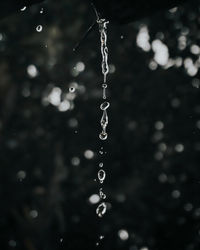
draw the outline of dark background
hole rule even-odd
[[[123,26],[111,23],[108,28],[109,61],[111,72],[108,77],[110,107],[109,111],[108,140],[103,144],[99,139],[101,112],[99,108],[102,96],[101,87],[102,78],[100,45],[98,28],[96,26],[76,52],[72,49],[95,19],[94,11],[88,3],[80,0],[45,1],[0,21],[0,199],[0,249],[39,250],[79,249],[132,250],[200,250],[200,95],[199,91],[200,43],[200,1],[190,1],[176,9],[161,11]],[[103,218],[99,219],[95,213],[97,204],[91,204],[91,195],[98,194],[99,184],[93,180],[97,177],[98,165],[102,157],[107,175],[104,186],[109,209]],[[121,237],[120,230],[125,230],[128,239]],[[41,32],[35,31],[38,25],[44,26]],[[76,88],[75,93],[68,93],[71,86]],[[99,235],[104,235],[104,240],[98,241]],[[103,156],[98,153],[104,145]],[[99,247],[95,246],[96,242],[100,242]]]

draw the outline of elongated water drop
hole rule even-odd
[[[101,104],[100,107],[101,110],[105,110],[108,109],[109,105],[110,107],[110,103],[109,102],[105,102]]]
[[[41,32],[43,28],[42,25],[38,25],[36,28],[36,30],[37,32]]]
[[[19,10],[24,11],[25,11],[27,7],[25,6]]]
[[[106,175],[105,171],[101,169],[101,170],[98,171],[98,178],[100,182],[100,184],[101,182],[102,184],[105,179]]]
[[[106,92],[107,84],[102,84],[103,92],[103,99],[106,99]]]
[[[106,110],[104,110],[103,113],[102,117],[100,122],[103,130],[105,133],[105,130],[108,124],[108,116]]]
[[[103,202],[97,207],[96,212],[96,213],[99,217],[103,217],[103,216],[106,212],[107,207],[105,202]]]

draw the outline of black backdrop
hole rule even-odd
[[[0,174],[0,249],[38,250],[71,249],[94,249],[100,235],[105,235],[98,248],[109,250],[125,249],[136,250],[185,250],[200,249],[200,172],[199,168],[200,134],[200,96],[199,91],[200,43],[199,18],[200,2],[191,1],[174,9],[158,12],[150,17],[122,26],[111,23],[108,27],[109,60],[111,72],[108,78],[110,107],[109,112],[108,140],[104,144],[104,156],[99,155],[102,144],[99,139],[101,112],[99,108],[101,101],[101,59],[98,28],[92,31],[76,52],[72,49],[96,17],[89,3],[78,0],[68,1],[60,0],[59,3],[50,0],[17,13],[0,22],[0,28]],[[99,184],[95,181],[98,169],[98,163],[103,158],[107,176],[104,186],[109,209],[101,220],[95,214],[97,204],[90,204],[91,196],[98,193]],[[126,241],[121,235],[119,230],[126,230]],[[76,87],[75,94],[68,93],[71,86]],[[43,26],[42,32],[35,31],[38,24]]]

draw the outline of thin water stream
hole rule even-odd
[[[110,104],[107,100],[106,102],[107,97],[106,93],[107,87],[107,74],[109,73],[108,58],[107,36],[107,25],[109,22],[104,19],[101,19],[97,18],[97,22],[99,27],[100,36],[101,48],[102,61],[101,65],[103,77],[102,90],[103,90],[102,97],[103,101],[100,106],[100,108],[103,112],[100,122],[101,127],[103,131],[99,134],[99,138],[102,140],[106,140],[108,136],[106,129],[107,129],[108,122],[108,118],[107,109],[109,108]],[[104,192],[102,187],[100,187],[99,191],[100,203],[96,210],[96,212],[99,217],[103,217],[103,216],[106,212],[107,208],[105,200],[106,199],[106,195]],[[102,161],[101,163],[100,161],[99,166],[100,169],[97,174],[100,185],[102,185],[106,177],[106,173],[104,169],[103,170],[104,165]],[[103,153],[102,149],[99,153],[101,154]]]

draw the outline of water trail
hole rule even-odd
[[[107,79],[107,74],[109,73],[108,58],[107,36],[107,25],[109,22],[104,19],[98,19],[97,22],[99,26],[100,37],[101,47],[102,63],[101,65],[103,77],[103,82],[102,86],[103,90],[103,97],[104,101],[107,97],[106,95],[107,83],[106,85]],[[100,133],[99,137],[101,140],[105,140],[107,139],[107,135],[106,128],[108,124],[108,116],[106,110],[110,105],[109,102],[103,102],[100,107],[103,112],[103,114],[100,123],[102,128],[102,132]]]
[[[99,19],[98,15],[97,18],[97,22],[99,26],[101,49],[102,60],[101,67],[103,76],[102,91],[103,89],[102,97],[104,101],[101,103],[100,108],[103,112],[100,122],[101,127],[103,131],[99,134],[99,138],[102,140],[106,140],[108,136],[107,132],[108,118],[107,109],[109,108],[110,104],[107,100],[106,102],[107,96],[107,92],[106,94],[107,86],[107,74],[109,73],[108,58],[107,36],[107,25],[109,22],[104,19]],[[106,195],[104,192],[102,186],[99,190],[100,203],[96,210],[97,215],[101,218],[106,213],[107,207],[107,206],[104,200],[106,199]],[[99,167],[100,169],[97,174],[100,185],[102,185],[106,177],[106,173],[103,168],[104,166],[103,162],[99,162]],[[101,148],[100,152],[99,150],[100,155],[103,155],[103,148]]]

